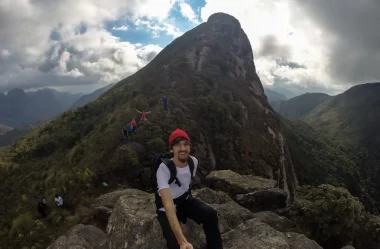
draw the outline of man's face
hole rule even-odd
[[[186,162],[188,159],[188,158],[190,151],[190,141],[183,139],[182,139],[174,142],[173,145],[172,149],[173,149],[174,158],[176,158],[180,161],[182,162]]]

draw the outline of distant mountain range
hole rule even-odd
[[[272,101],[270,103],[271,105],[280,115],[288,117],[301,117],[306,115],[309,113],[320,104],[329,99],[333,97],[324,93],[306,93],[299,96],[297,96],[288,100]]]
[[[8,132],[9,131],[10,131],[14,128],[1,124],[0,125],[0,135],[1,135]]]
[[[83,106],[90,102],[94,101],[95,100],[101,95],[107,91],[115,85],[116,84],[110,84],[102,88],[98,89],[91,93],[86,95],[81,96],[80,98],[76,100],[74,104],[72,104],[71,108],[75,108]]]
[[[368,209],[376,213],[380,210],[380,106],[380,83],[368,83],[355,86],[336,96],[331,96],[321,93],[307,93],[288,100],[272,103],[272,107],[282,116],[293,163],[298,173],[298,178],[301,184],[306,184],[326,182],[337,185],[344,184],[355,196],[359,196]]]
[[[0,95],[0,123],[4,124],[11,127],[18,127],[22,126],[41,120],[45,120],[53,118],[61,113],[65,110],[64,106],[57,100],[54,94],[50,89],[46,89],[40,90],[36,92],[26,93],[21,89],[12,89],[7,95],[3,94]]]
[[[282,100],[286,100],[288,99],[285,95],[275,91],[265,88],[264,87],[264,91],[268,99],[268,102],[272,103],[273,102],[277,102]]]
[[[21,89],[14,89],[8,92],[8,94],[0,93],[0,147],[5,146],[31,131],[33,129],[45,121],[51,120],[67,110],[85,105],[90,102],[95,100],[102,94],[111,88],[115,84],[111,84],[85,95],[81,94],[73,94],[66,92],[61,92],[51,89],[44,89],[33,92],[26,92]]]
[[[278,94],[282,95],[286,97],[286,99],[290,99],[299,95],[303,94],[305,92],[293,92],[285,88],[276,86],[265,86],[264,88],[266,95],[270,90],[270,92],[274,92]],[[268,94],[267,97],[269,98]]]

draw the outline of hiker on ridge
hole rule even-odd
[[[136,134],[137,122],[136,124],[135,118],[133,118],[130,124],[132,125],[133,129],[132,133],[133,132],[135,134]]]
[[[168,249],[193,249],[193,247],[186,239],[181,229],[179,222],[186,223],[186,219],[189,218],[202,225],[206,236],[207,246],[208,249],[223,249],[221,237],[218,225],[218,219],[217,212],[211,207],[191,195],[190,183],[195,175],[198,164],[198,160],[194,157],[189,155],[190,151],[190,138],[184,131],[177,129],[169,136],[169,145],[174,157],[158,155],[153,159],[152,178],[153,187],[155,194],[157,213],[159,222],[166,240]]]
[[[129,138],[128,133],[128,129],[127,125],[124,125],[122,129],[123,139],[124,143],[126,143]]]
[[[44,217],[48,216],[47,215],[47,203],[45,198],[40,196],[38,196],[37,199],[37,209],[40,214]]]
[[[133,125],[132,127],[131,123],[129,123],[126,125],[128,136],[129,139],[131,137],[129,135],[133,133]]]
[[[61,196],[57,195],[55,195],[55,202],[58,207],[63,207],[63,200]]]
[[[141,115],[141,121],[146,120],[147,120],[146,115],[150,113],[151,113],[151,111],[147,112],[142,111],[141,113],[140,111],[136,109],[136,111],[140,113]]]
[[[168,99],[166,95],[164,95],[164,97],[160,100],[163,101],[164,105],[164,108],[167,112],[168,110]]]

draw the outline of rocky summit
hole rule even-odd
[[[126,189],[109,193],[98,197],[92,205],[92,209],[101,210],[107,210],[111,213],[104,232],[91,225],[77,225],[55,241],[48,249],[82,248],[87,249],[93,248],[98,249],[165,249],[166,245],[157,218],[154,201],[154,195],[137,189]],[[298,228],[288,219],[269,211],[254,213],[240,206],[229,197],[233,192],[227,193],[206,188],[194,190],[193,195],[214,208],[218,212],[219,226],[222,236],[224,249],[233,249],[323,249],[316,242],[299,233],[295,232]],[[195,249],[206,249],[206,243],[202,226],[189,219],[185,224],[180,223],[186,237]],[[244,180],[242,184],[250,184],[248,180]],[[234,193],[243,194],[244,190],[242,192],[234,190]]]

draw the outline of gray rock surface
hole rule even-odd
[[[323,249],[318,243],[306,237],[305,235],[291,232],[292,233],[286,233],[286,236],[291,249]]]
[[[206,182],[209,187],[216,190],[222,191],[228,194],[234,198],[239,194],[248,194],[248,193],[263,189],[268,189],[276,187],[276,181],[256,176],[250,175],[241,175],[234,172],[230,170],[222,170],[218,171],[214,171],[209,174],[206,178]]]
[[[295,223],[291,221],[287,218],[282,216],[280,216],[275,213],[268,211],[262,211],[264,212],[260,212],[253,214],[254,218],[256,218],[260,221],[269,225],[273,228],[281,232],[290,232],[294,231],[296,226]]]
[[[89,225],[78,224],[70,229],[66,234],[60,237],[51,245],[46,249],[106,249],[105,244],[106,246],[106,234],[99,229],[93,226]]]
[[[286,239],[283,233],[277,231],[268,225],[261,222],[256,219],[251,219],[241,224],[234,229],[222,235],[224,249],[290,249]]]
[[[272,188],[270,189],[263,189],[259,190],[246,194],[241,194],[236,196],[235,200],[242,206],[247,208],[253,212],[268,211],[274,211],[286,207],[286,203],[288,195],[287,192],[278,188]]]

